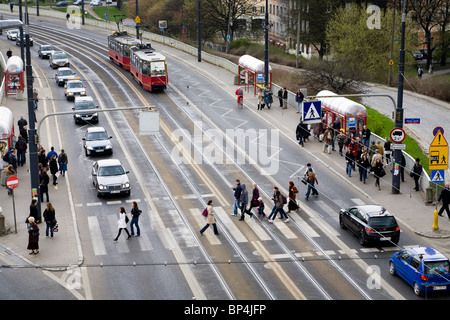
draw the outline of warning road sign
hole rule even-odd
[[[431,175],[431,182],[440,183],[444,183],[445,181],[445,170],[432,170]]]
[[[448,157],[449,147],[447,146],[436,147],[430,146],[429,151],[429,169],[432,170],[448,169]]]
[[[438,130],[433,140],[430,145],[430,146],[434,146],[438,147],[439,146],[448,146],[448,144],[446,140],[443,135],[443,133],[439,130]]]

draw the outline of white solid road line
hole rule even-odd
[[[95,256],[103,255],[106,255],[106,251],[102,235],[99,224],[98,219],[96,216],[89,216],[88,219],[88,225],[92,244]]]

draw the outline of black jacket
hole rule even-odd
[[[438,201],[443,201],[441,202],[445,205],[450,203],[450,190],[448,188],[444,188],[441,193],[438,199]]]
[[[242,189],[240,184],[238,184],[234,189],[233,187],[234,193],[235,200],[236,199],[240,199],[240,197]]]
[[[44,221],[46,221],[53,222],[55,219],[55,211],[50,211],[46,209],[45,209],[43,213]]]

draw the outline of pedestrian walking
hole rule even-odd
[[[370,167],[371,167],[370,163],[368,159],[367,153],[363,153],[365,154],[362,154],[360,159],[359,162],[360,182],[361,180],[365,185],[367,177],[367,173]]]
[[[256,110],[261,110],[263,109],[265,104],[264,103],[264,94],[261,88],[258,91],[258,109]]]
[[[346,155],[345,153],[346,169],[346,173],[350,178],[351,176],[351,172],[354,165],[355,158],[353,152],[351,148],[347,148]]]
[[[138,208],[138,205],[136,201],[133,201],[132,203],[131,216],[132,217],[130,223],[131,234],[133,237],[134,233],[134,229],[133,226],[136,226],[136,232],[137,230],[136,236],[138,237],[140,236],[139,217],[142,212],[143,211]]]
[[[248,191],[246,190],[246,186],[245,184],[241,184],[240,202],[241,208],[241,216],[239,220],[242,221],[244,220],[245,214],[247,209],[248,201]]]
[[[8,59],[12,57],[12,49],[11,51],[10,47],[6,53]]]
[[[37,205],[37,201],[36,199],[32,199],[29,209],[29,217],[33,217],[33,218],[36,223],[40,223],[40,220],[38,214]]]
[[[301,118],[300,121],[296,129],[296,137],[298,141],[298,142],[303,148],[305,140],[309,137],[309,134],[308,125],[303,122]]]
[[[36,223],[34,217],[29,217],[27,220],[28,224],[29,222],[29,227],[28,231],[29,235],[28,240],[28,244],[27,249],[30,250],[29,254],[38,254],[39,252],[39,228]]]
[[[279,187],[274,187],[274,195],[273,200],[275,204],[275,208],[269,217],[269,223],[273,223],[276,217],[278,212],[280,212],[281,218],[285,217],[285,222],[289,222],[289,219],[286,213],[283,208],[284,206],[287,202],[286,197],[282,195],[278,188]]]
[[[268,109],[270,109],[272,105],[273,101],[273,92],[268,88],[266,88],[264,92],[264,102],[266,106],[267,104]]]
[[[27,131],[28,129],[26,125],[24,126],[23,127],[19,129],[19,133],[27,144],[28,142],[28,133]]]
[[[7,192],[8,195],[12,195],[12,189],[9,189],[6,185],[6,180],[10,177],[12,176],[16,176],[17,174],[12,165],[8,165],[7,169],[5,171],[5,186],[6,186]]]
[[[17,173],[17,168],[18,164],[15,149],[13,148],[12,147],[9,153],[8,163],[10,166],[11,164],[13,168]]]
[[[304,95],[299,88],[296,95],[296,99],[295,97],[297,104],[297,113],[300,113],[302,104],[304,99]]]
[[[18,166],[22,166],[24,165],[26,161],[26,157],[27,143],[23,138],[21,134],[20,136],[19,134],[18,139],[15,145],[15,149],[17,150],[17,164]]]
[[[340,129],[340,130],[336,138],[338,143],[339,151],[339,153],[342,157],[343,155],[343,149],[346,138],[346,136],[344,132],[344,129]]]
[[[378,187],[378,190],[381,190],[380,182],[380,178],[384,176],[385,174],[383,163],[381,158],[376,158],[372,166],[372,168],[375,178],[375,186]]]
[[[55,154],[53,154],[51,159],[50,160],[49,164],[50,170],[51,176],[52,174],[53,182],[53,186],[55,186],[58,184],[57,181],[58,166],[57,159]]]
[[[127,234],[128,235],[127,240],[131,238],[131,236],[127,228],[128,218],[124,207],[120,207],[119,213],[118,228],[119,230],[117,235],[114,241],[118,241],[118,239],[123,229],[124,229]]]
[[[439,195],[438,202],[441,203],[442,203],[442,207],[440,209],[438,213],[439,216],[442,216],[444,210],[445,210],[447,214],[449,219],[450,219],[450,212],[449,208],[450,200],[450,184],[446,182],[445,187],[441,192],[440,197]]]
[[[45,193],[46,197],[48,203],[49,201],[49,195],[48,191],[49,177],[46,171],[45,170],[41,172],[40,177],[40,182],[39,186],[40,188],[40,192],[41,202],[43,202],[44,196]]]
[[[391,147],[391,142],[388,137],[385,138],[384,147],[384,153],[386,161],[386,164],[389,164],[391,161],[391,156],[392,152]]]
[[[27,120],[22,117],[24,116],[21,116],[17,123],[19,128],[19,131],[23,128],[28,125]]]
[[[316,197],[318,196],[318,193],[315,187],[315,184],[318,184],[317,178],[311,166],[309,166],[305,175],[306,175],[307,185],[307,192],[305,195],[305,200],[308,200],[312,190],[312,194]]]
[[[253,215],[252,209],[255,207],[258,207],[259,203],[258,198],[260,197],[259,190],[256,183],[254,183],[253,186],[252,194],[252,198],[250,201],[250,206],[248,210],[247,209],[247,214],[249,214],[251,218]]]
[[[419,66],[417,70],[418,74],[418,78],[421,79],[423,74],[423,69]]]
[[[288,92],[285,86],[283,89],[283,109],[287,109],[288,104],[287,102],[288,96]]]
[[[290,213],[291,211],[295,211],[299,209],[299,207],[297,203],[296,197],[299,192],[293,181],[289,181],[288,194],[289,199],[288,200],[288,209],[287,213]]]
[[[55,151],[53,146],[52,146],[50,151],[47,154],[47,158],[49,162],[51,160],[53,155],[57,156],[58,158],[58,155],[56,151]]]
[[[406,164],[406,159],[403,152],[401,152],[401,157],[400,166],[399,171],[400,169],[400,177],[402,182],[405,182],[404,177],[405,168]]]
[[[279,100],[279,105],[280,103],[279,107],[283,107],[283,90],[280,86],[280,90],[279,88],[277,95]]]
[[[64,177],[67,170],[68,161],[68,157],[64,149],[61,149],[61,151],[58,157],[58,162],[59,166],[60,174]]]
[[[264,217],[265,217],[264,207],[265,209],[265,207],[262,197],[259,197],[258,200],[258,215]]]
[[[206,211],[207,209],[207,216],[206,218],[207,222],[205,226],[200,230],[200,234],[203,235],[203,233],[211,224],[213,225],[214,233],[215,235],[219,235],[217,228],[216,221],[214,214],[213,207],[213,201],[211,200],[209,200],[207,204]]]
[[[331,128],[332,126],[333,131],[332,140],[332,151],[335,151],[335,142],[339,133],[340,133],[341,127],[341,123],[339,118],[337,116],[336,118],[333,122]]]
[[[330,127],[325,131],[323,141],[324,141],[323,152],[328,152],[330,155],[331,151],[333,135],[333,129]]]
[[[417,158],[415,159],[415,163],[413,167],[411,176],[414,178],[415,183],[415,187],[414,189],[415,191],[419,191],[419,182],[423,169],[421,163],[420,165],[420,160],[421,159]]]
[[[33,98],[34,108],[35,122],[37,122],[36,112],[38,109],[39,96],[37,91],[35,88],[33,91]]]
[[[44,220],[46,224],[46,237],[50,237],[53,238],[54,234],[54,227],[56,224],[56,219],[55,210],[50,202],[48,202],[46,208],[43,213]]]
[[[10,5],[10,9],[11,13],[13,12],[14,4],[14,2],[12,1],[8,4]]]
[[[234,210],[232,215],[235,216],[237,216],[237,209],[240,208],[240,201],[241,187],[240,180],[236,178],[235,183],[236,186],[231,188],[233,191],[234,189]]]

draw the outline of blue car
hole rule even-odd
[[[404,249],[392,255],[389,262],[389,270],[392,275],[397,275],[404,279],[409,284],[413,287],[415,294],[419,296],[426,292],[450,291],[450,263],[449,259],[435,249],[428,247],[415,246]]]

